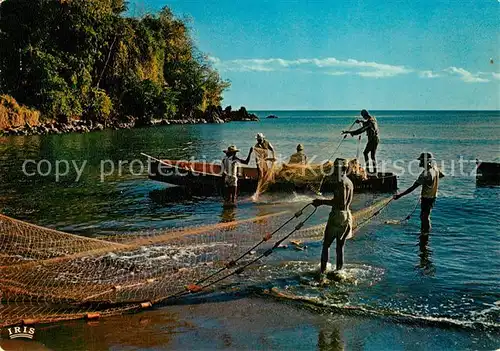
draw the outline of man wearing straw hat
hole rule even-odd
[[[232,145],[227,148],[229,149],[223,151],[226,155],[222,161],[222,173],[224,184],[224,199],[226,204],[235,204],[236,200],[237,191],[238,169],[238,164],[243,164],[248,165],[251,155],[253,148],[250,148],[249,153],[245,161],[237,157],[236,155],[239,151],[236,146]]]
[[[272,155],[272,159],[275,160],[275,152],[273,147],[270,142],[265,139],[264,133],[258,133],[256,136],[257,143],[255,144],[254,148],[256,159],[256,163],[258,174],[259,180],[264,175],[265,175],[268,169],[267,160],[268,162],[268,151],[271,151]]]
[[[420,167],[424,168],[424,170],[412,186],[402,193],[394,195],[394,199],[396,200],[412,192],[420,186],[422,186],[421,195],[421,212],[420,216],[421,222],[421,230],[422,234],[429,234],[431,227],[430,215],[436,199],[438,190],[439,181],[444,175],[437,167],[434,163],[434,158],[431,152],[421,153],[421,154],[418,158]]]
[[[336,179],[333,190],[334,196],[331,200],[314,199],[313,204],[315,206],[327,205],[332,207],[327,224],[325,229],[323,243],[321,258],[320,277],[320,283],[324,284],[328,281],[325,274],[329,257],[330,246],[336,239],[336,270],[339,271],[343,268],[344,260],[344,248],[346,240],[352,237],[353,221],[351,210],[350,208],[353,197],[353,191],[354,187],[352,181],[348,178],[346,174],[348,167],[348,163],[346,159],[337,158],[334,162],[334,176]]]

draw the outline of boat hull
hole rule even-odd
[[[150,162],[149,175],[149,179],[174,185],[186,187],[195,192],[209,193],[221,193],[223,186],[220,165],[200,162],[189,162],[166,160],[162,160],[162,162],[154,161]],[[397,179],[395,175],[391,173],[378,173],[377,177],[371,176],[364,180],[354,177],[350,178],[352,179],[356,192],[393,192],[397,190]],[[240,175],[238,181],[238,188],[240,193],[251,193],[255,192],[258,182],[257,169],[250,167],[240,167]],[[266,191],[273,192],[314,192],[313,189],[317,189],[318,184],[298,184],[291,181],[279,181],[270,184]],[[326,176],[321,188],[320,192],[332,192],[334,185],[334,181],[333,177]]]
[[[476,184],[480,186],[500,185],[500,163],[488,162],[479,162],[476,173]]]

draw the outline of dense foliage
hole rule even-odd
[[[229,86],[210,65],[194,46],[185,23],[175,17],[167,6],[156,15],[148,15],[140,19],[124,17],[125,5],[124,0],[7,0],[0,4],[0,94],[11,95],[20,103],[41,111],[44,117],[66,119],[75,116],[101,122],[120,116],[133,116],[147,124],[152,118],[191,117],[198,110],[220,105],[222,92]]]

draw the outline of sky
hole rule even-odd
[[[500,0],[420,0],[321,0],[232,1],[224,0],[134,0],[129,2],[129,13],[138,16],[157,11],[164,6],[170,7],[176,16],[188,19],[192,35],[198,48],[206,55],[223,78],[231,82],[231,88],[224,93],[223,105],[245,106],[250,110],[288,110],[303,109],[326,110],[357,110],[363,108],[375,110],[419,109],[500,110]]]

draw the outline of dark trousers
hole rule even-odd
[[[429,233],[431,229],[431,220],[430,218],[431,212],[436,200],[436,198],[421,198],[421,211],[420,215],[421,223],[421,232],[424,233]]]
[[[228,204],[233,204],[236,202],[237,192],[237,187],[235,186],[224,186],[223,190],[224,194],[224,199],[227,205]]]
[[[370,157],[373,164],[373,173],[377,174],[376,163],[376,153],[379,143],[379,139],[378,137],[374,137],[370,139],[369,139],[365,149],[363,153],[365,159],[365,163],[366,171],[370,173]]]

